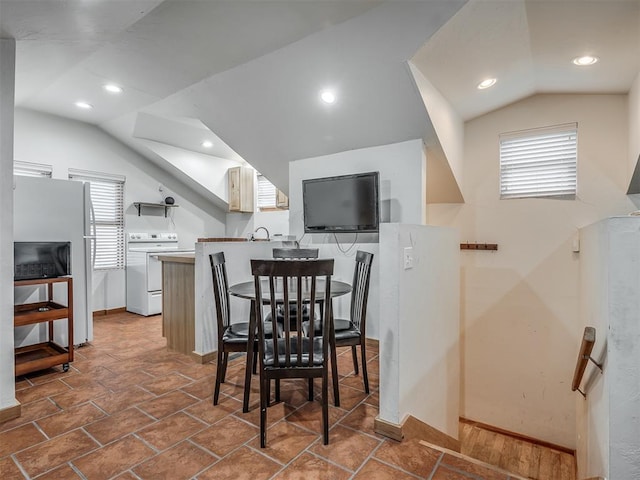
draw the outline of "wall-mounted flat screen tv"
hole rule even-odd
[[[379,172],[369,172],[356,174],[312,179],[303,180],[304,232],[309,233],[340,232],[379,232]]]
[[[14,242],[14,280],[25,280],[65,276],[71,274],[71,242]]]

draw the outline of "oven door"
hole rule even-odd
[[[158,258],[159,252],[153,253],[147,253],[147,292],[162,291],[162,262]]]

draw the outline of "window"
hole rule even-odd
[[[69,169],[69,179],[90,183],[91,200],[93,205],[94,217],[92,221],[96,236],[93,253],[95,260],[95,269],[119,269],[124,268],[124,189],[125,177],[114,175]]]
[[[500,134],[500,199],[535,197],[575,198],[577,187],[577,123],[566,124],[524,131]]]
[[[14,161],[14,175],[48,178],[52,178],[52,166],[50,165],[27,162],[19,161]]]
[[[276,199],[277,195],[275,186],[270,182],[262,175],[258,174],[257,178],[258,184],[258,189],[257,206],[259,210],[268,210],[276,208]]]

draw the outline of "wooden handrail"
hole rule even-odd
[[[572,391],[577,391],[586,397],[586,392],[581,391],[579,387],[582,381],[585,370],[588,362],[591,361],[602,371],[602,365],[598,364],[591,356],[592,351],[596,340],[596,331],[594,327],[585,327],[582,341],[575,368],[572,385]]]

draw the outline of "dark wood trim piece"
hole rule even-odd
[[[98,310],[93,312],[93,317],[106,316],[106,315],[124,313],[126,312],[126,307],[121,307],[113,309]]]
[[[378,415],[374,420],[374,432],[397,441],[402,441],[403,437],[402,429],[402,425],[395,424],[381,419]]]
[[[517,439],[532,443],[544,447],[566,453],[575,456],[575,450],[538,439],[522,434],[491,425],[461,417],[459,419],[461,423],[465,423],[474,426],[496,433],[508,436]]]
[[[2,409],[0,409],[0,424],[1,424],[7,421],[12,420],[21,416],[21,404],[18,402],[16,402],[16,405]]]

